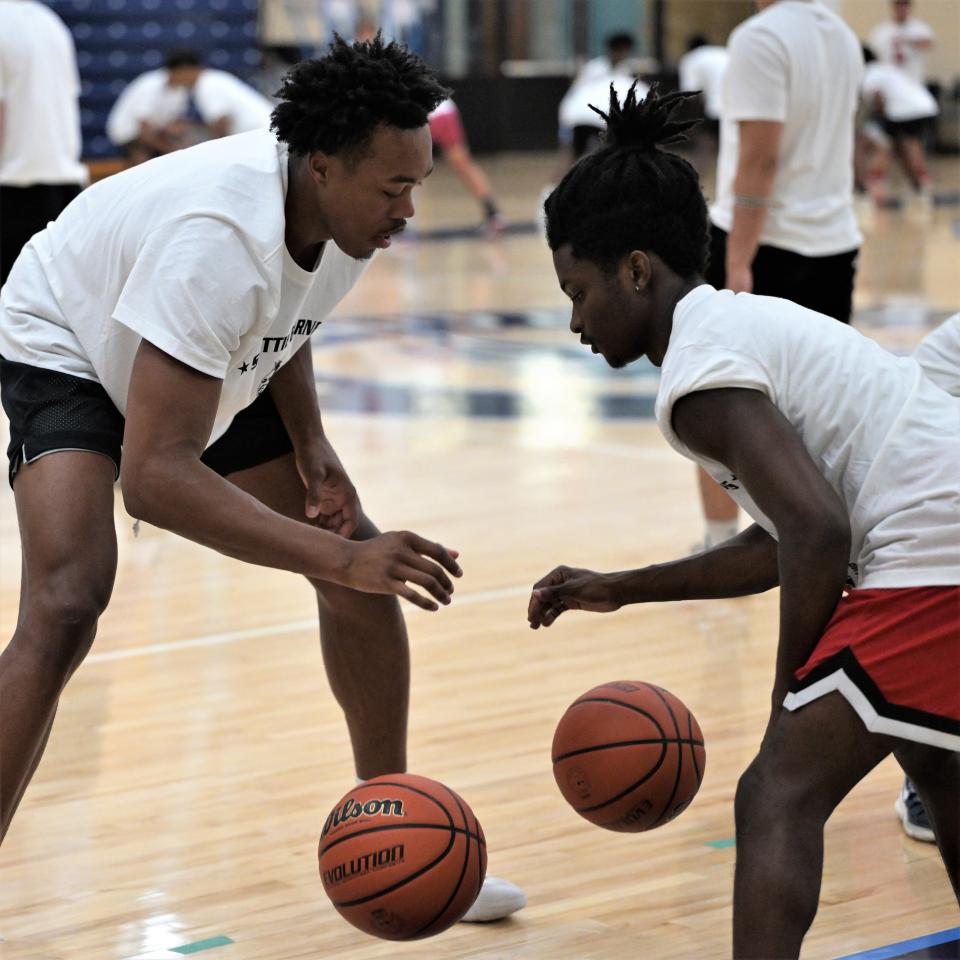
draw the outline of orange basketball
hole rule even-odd
[[[349,922],[366,933],[388,940],[414,940],[438,934],[460,920],[476,899],[484,879],[487,859],[484,834],[474,814],[458,794],[441,783],[411,774],[395,774],[372,779],[354,787],[339,801],[324,825],[319,844],[319,868],[323,887],[338,912]]]
[[[584,693],[568,708],[557,726],[552,745],[553,772],[561,793],[574,810],[595,825],[618,832],[642,832],[671,821],[689,805],[700,786],[705,766],[705,748],[699,724],[684,704],[669,691],[642,681],[622,681],[603,684]]]

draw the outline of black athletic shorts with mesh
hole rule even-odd
[[[10,423],[10,442],[8,447],[9,481],[12,487],[19,467],[52,452],[72,450],[96,452],[111,458],[119,478],[125,420],[101,385],[93,381],[63,373],[16,362],[0,357],[0,400]],[[222,476],[254,467],[290,453],[294,449],[269,391],[265,391],[256,401],[236,416],[227,431],[203,453],[202,462]]]

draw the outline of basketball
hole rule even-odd
[[[596,686],[575,700],[560,719],[552,743],[553,774],[564,798],[577,813],[595,825],[617,832],[643,832],[671,821],[687,807],[699,789],[705,766],[705,751],[702,733],[696,719],[680,699],[663,688],[641,681],[617,681]]]
[[[324,889],[340,915],[363,932],[388,940],[414,940],[436,935],[460,920],[476,899],[485,877],[487,859],[485,838],[479,822],[465,801],[447,786],[427,778],[407,773],[377,777],[354,787],[338,803],[324,824],[319,844],[319,870]]]

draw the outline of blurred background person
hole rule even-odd
[[[197,52],[187,49],[169,50],[163,68],[146,72],[131,82],[116,101],[107,119],[106,132],[111,141],[124,150],[130,165],[206,140],[269,126],[272,104],[268,99],[232,74],[205,66]]]
[[[5,281],[16,256],[33,234],[45,228],[80,191],[87,178],[87,168],[80,162],[81,150],[79,103],[80,84],[73,38],[60,19],[48,7],[34,0],[0,0],[0,285]]]
[[[701,92],[701,101],[700,105],[704,122],[701,129],[706,130],[716,142],[719,137],[719,132],[722,100],[723,80],[728,60],[727,47],[710,43],[704,34],[694,34],[688,42],[687,51],[678,63],[680,90]]]
[[[488,235],[497,235],[505,230],[506,223],[500,212],[488,177],[472,157],[458,108],[452,99],[446,99],[427,117],[434,145],[440,150],[444,158],[470,193],[481,205],[483,216],[483,226]]]
[[[866,64],[862,89],[868,117],[883,129],[883,138],[865,132],[865,156],[866,182],[870,193],[876,203],[884,204],[889,191],[889,162],[891,153],[895,152],[923,210],[927,211],[932,204],[932,181],[926,161],[925,143],[939,110],[936,100],[925,86],[899,66],[879,62],[869,47],[863,49]]]
[[[893,65],[902,69],[918,83],[924,84],[927,79],[925,56],[934,44],[934,31],[930,25],[912,15],[912,0],[891,0],[891,18],[877,25],[869,32],[868,45],[880,62]]]
[[[854,123],[860,98],[863,64],[859,39],[840,17],[821,4],[758,0],[758,12],[735,29],[728,43],[729,60],[724,79],[720,146],[715,202],[710,206],[711,249],[706,281],[716,287],[784,298],[847,323],[851,317],[856,257],[861,241],[853,206]],[[737,534],[739,510],[725,492],[701,470],[698,474],[705,525],[704,545],[708,548]]]

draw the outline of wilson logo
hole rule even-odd
[[[405,817],[403,800],[381,799],[371,799],[362,804],[354,799],[350,798],[332,812],[325,823],[320,837],[326,836],[330,830],[362,817],[389,816]]]

